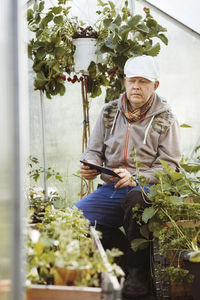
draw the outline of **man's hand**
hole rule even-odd
[[[113,181],[117,181],[116,185],[115,183],[115,188],[118,189],[128,186],[133,187],[137,186],[136,185],[136,183],[133,179],[132,181],[132,176],[129,171],[125,169],[120,168],[118,169],[114,169],[113,171],[118,174],[121,178],[119,181],[117,177],[112,177],[111,176],[110,181],[115,182]]]
[[[100,173],[95,169],[91,169],[90,167],[83,164],[82,164],[80,169],[80,173],[85,179],[90,180],[95,179]],[[87,161],[93,163],[95,162],[89,161]]]

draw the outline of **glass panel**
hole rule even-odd
[[[196,145],[200,144],[199,127],[199,117],[197,112],[200,111],[199,92],[200,64],[200,59],[199,55],[200,51],[200,38],[195,37],[178,26],[173,23],[170,19],[158,14],[155,10],[151,9],[151,13],[153,16],[163,27],[167,28],[167,35],[169,40],[168,47],[163,44],[158,58],[161,68],[160,85],[158,89],[158,94],[164,97],[170,104],[180,123],[181,124],[189,124],[193,128],[181,128],[182,142],[182,147],[183,153],[190,155]],[[136,1],[136,13],[144,14],[143,9],[144,5],[142,5]]]
[[[0,55],[1,59],[0,78],[1,95],[0,100],[0,146],[0,222],[0,300],[23,300],[24,293],[22,287],[22,255],[24,255],[22,244],[22,227],[24,200],[23,202],[24,188],[24,159],[27,149],[26,145],[27,135],[26,131],[27,125],[27,113],[28,99],[26,91],[26,62],[27,58],[25,48],[24,33],[24,26],[21,26],[24,21],[24,10],[19,1],[0,1],[0,25],[1,29],[0,34]],[[18,19],[18,13],[23,14]]]
[[[9,293],[8,293],[11,274],[11,208],[12,193],[11,189],[12,173],[13,168],[12,163],[13,152],[12,141],[13,132],[12,123],[10,123],[10,117],[12,108],[10,94],[10,86],[8,70],[10,69],[10,64],[11,54],[10,47],[11,43],[9,38],[10,30],[9,24],[7,20],[10,19],[10,1],[2,2],[1,0],[0,5],[0,13],[1,11],[0,25],[1,29],[0,34],[0,57],[2,58],[1,62],[0,75],[1,92],[0,103],[1,107],[0,112],[0,145],[1,143],[0,152],[0,167],[1,165],[0,174],[0,298],[4,300],[9,299]]]

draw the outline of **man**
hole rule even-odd
[[[119,247],[125,254],[126,262],[123,266],[126,273],[126,278],[123,292],[124,296],[133,299],[138,299],[149,293],[149,283],[147,275],[149,268],[149,259],[146,250],[133,253],[130,247],[130,243],[133,238],[139,236],[139,231],[136,224],[133,223],[132,212],[132,208],[136,203],[140,203],[142,198],[136,178],[136,167],[133,158],[130,156],[135,148],[137,161],[141,162],[143,165],[140,169],[140,175],[145,176],[149,185],[156,183],[154,172],[163,170],[160,160],[165,160],[172,168],[177,168],[181,157],[180,150],[179,125],[170,108],[166,101],[155,93],[159,85],[159,67],[155,58],[143,55],[138,57],[128,59],[124,66],[125,80],[124,78],[125,92],[120,98],[105,105],[98,119],[89,141],[87,149],[82,158],[87,161],[108,167],[113,169],[121,178],[113,177],[103,174],[100,176],[105,183],[95,191],[75,204],[78,208],[82,210],[86,218],[103,233],[103,245],[107,248],[112,247],[118,241]],[[80,171],[82,176],[86,179],[90,180],[95,178],[99,174],[95,169],[91,169],[83,164]],[[126,238],[118,228],[123,225],[126,233]]]

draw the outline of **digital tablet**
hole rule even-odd
[[[108,168],[102,166],[87,162],[88,161],[83,161],[81,160],[79,161],[85,165],[89,166],[91,169],[95,169],[101,173],[104,173],[111,176],[117,177],[121,179],[121,177],[116,173],[112,170]]]

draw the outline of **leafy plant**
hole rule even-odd
[[[69,74],[73,69],[73,55],[75,48],[72,42],[73,28],[73,21],[69,17],[69,13],[70,7],[65,8],[63,4],[65,4],[67,0],[58,0],[58,5],[52,7],[45,13],[45,1],[40,0],[39,4],[35,3],[32,9],[28,9],[27,14],[27,19],[29,27],[29,30],[33,32],[35,36],[28,44],[28,52],[29,58],[33,60],[33,69],[36,75],[35,77],[34,84],[35,90],[39,90],[46,93],[46,97],[50,99],[55,95],[59,94],[62,96],[65,92],[65,86],[64,82],[66,79],[65,71]]]
[[[124,90],[123,77],[124,79],[123,68],[126,60],[133,56],[140,56],[144,54],[154,56],[158,55],[160,51],[160,46],[159,42],[153,44],[153,40],[156,38],[160,40],[167,45],[168,43],[168,38],[162,33],[167,31],[151,16],[149,8],[144,8],[145,18],[140,15],[131,16],[128,6],[128,1],[124,1],[124,6],[118,11],[115,4],[111,1],[105,2],[98,0],[98,4],[101,9],[96,13],[99,14],[98,33],[98,52],[103,54],[103,62],[96,64],[92,63],[89,68],[88,90],[91,94],[91,98],[101,93],[101,85],[107,86],[106,93],[106,97],[105,101],[108,102],[117,98]]]
[[[57,189],[53,189],[49,191],[47,197],[45,197],[45,193],[44,189],[39,187],[39,188],[31,185],[28,192],[28,197],[30,212],[30,222],[33,223],[41,222],[42,219],[44,215],[45,209],[45,207],[51,204],[52,205],[58,207],[63,207],[63,202],[62,198],[56,190]],[[36,184],[41,175],[45,173],[47,181],[51,178],[60,182],[64,182],[59,172],[57,172],[53,169],[50,166],[45,172],[43,167],[41,167],[38,158],[34,157],[35,156],[30,156],[29,158],[28,165],[29,169],[28,174],[29,177],[33,179]]]
[[[160,273],[164,279],[171,280],[179,283],[185,279],[192,280],[188,270],[185,270],[181,263],[180,257],[185,251],[190,251],[190,260],[196,262],[200,262],[200,242],[199,238],[200,228],[200,178],[198,174],[200,170],[200,162],[198,153],[199,147],[196,147],[196,158],[190,161],[182,158],[180,170],[176,171],[169,166],[166,162],[162,161],[163,172],[156,172],[155,176],[158,180],[158,184],[151,185],[149,194],[147,196],[149,200],[146,200],[147,207],[143,210],[138,204],[133,210],[133,216],[141,226],[141,234],[144,238],[134,240],[131,245],[135,251],[138,249],[147,245],[149,241],[158,240],[160,248],[160,254],[170,258],[170,265]],[[146,182],[144,177],[138,177],[143,193],[145,193],[144,188]]]
[[[30,155],[28,165],[30,169],[28,173],[29,177],[30,176],[36,183],[38,179],[45,171],[46,175],[46,178],[47,180],[51,178],[53,178],[61,182],[63,182],[63,180],[59,172],[57,172],[53,169],[50,167],[47,168],[47,170],[44,170],[44,168],[40,166],[39,167],[39,162],[38,158],[31,156]]]
[[[59,284],[74,284],[62,278],[62,274],[58,271],[65,269],[79,271],[81,275],[76,278],[75,283],[76,285],[99,286],[100,273],[107,270],[102,260],[98,251],[95,247],[92,239],[90,235],[88,220],[85,219],[81,211],[79,211],[75,206],[73,209],[69,208],[60,210],[53,209],[49,205],[46,209],[42,223],[38,223],[34,228],[29,228],[28,232],[27,267],[27,284],[54,284],[55,282],[59,282]],[[122,275],[122,270],[113,263],[113,258],[122,254],[118,249],[114,249],[109,252],[109,258],[114,270],[117,270],[118,274]]]
[[[87,91],[93,99],[102,93],[102,86],[107,87],[105,101],[108,102],[119,97],[124,90],[123,77],[123,69],[125,61],[130,57],[144,54],[154,56],[158,55],[160,48],[159,42],[153,43],[155,37],[167,45],[168,43],[167,37],[162,33],[167,31],[150,15],[149,9],[143,8],[146,14],[145,18],[139,15],[132,16],[128,8],[128,1],[124,1],[124,6],[118,11],[115,4],[111,1],[105,2],[98,0],[98,5],[100,9],[96,12],[98,16],[98,20],[95,24],[86,26],[83,22],[76,17],[69,17],[70,7],[65,8],[66,0],[58,0],[58,5],[52,7],[45,13],[44,1],[40,0],[39,4],[35,4],[33,8],[27,11],[27,19],[30,31],[34,33],[35,37],[29,42],[28,48],[29,58],[33,60],[33,69],[36,74],[34,82],[35,89],[46,93],[47,98],[51,99],[56,94],[64,95],[65,91],[65,86],[64,82],[66,79],[65,71],[69,75],[73,72],[75,47],[73,44],[73,38],[84,37],[90,37],[97,38],[97,55],[101,55],[102,58],[100,62],[91,62],[88,70],[89,74],[85,78],[87,82]],[[74,82],[83,80],[82,75],[79,79],[76,74],[73,78],[68,77],[68,81]]]

